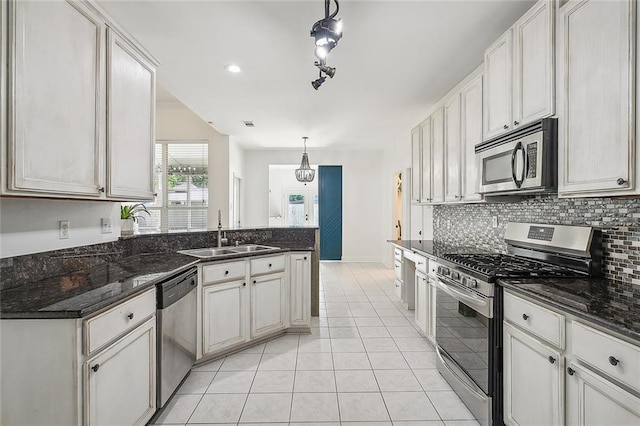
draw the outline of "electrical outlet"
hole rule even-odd
[[[111,218],[101,218],[101,230],[102,234],[107,234],[112,233],[112,223]]]
[[[492,219],[492,226],[493,228],[497,228],[498,226],[498,216],[493,216]]]
[[[60,220],[59,223],[59,239],[68,239],[69,237],[69,220]]]
[[[449,230],[451,229],[451,222],[452,221],[448,220],[446,222],[446,229]]]

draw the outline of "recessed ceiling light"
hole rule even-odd
[[[232,73],[237,73],[241,72],[241,68],[237,65],[233,64],[228,64],[230,65],[226,65],[225,68],[226,70]]]

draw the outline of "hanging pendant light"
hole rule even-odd
[[[312,182],[315,176],[315,170],[310,167],[306,150],[306,142],[309,137],[303,137],[304,145],[304,151],[302,157],[300,168],[295,170],[296,179],[301,182],[307,183]]]

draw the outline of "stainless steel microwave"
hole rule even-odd
[[[499,195],[553,192],[557,190],[557,118],[545,118],[493,139],[481,143],[475,146],[477,166],[480,176],[480,193],[487,195]]]

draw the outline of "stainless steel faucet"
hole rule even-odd
[[[223,238],[221,231],[222,230],[221,219],[221,210],[218,210],[218,225],[217,242],[217,246],[218,248],[222,247],[222,244],[228,242],[228,240],[226,237],[226,231]]]

